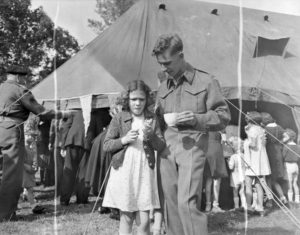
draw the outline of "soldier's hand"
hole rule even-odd
[[[191,111],[183,111],[185,112],[178,113],[176,121],[176,125],[187,125],[192,126],[196,125],[197,121],[195,114]]]
[[[143,132],[144,136],[144,140],[149,140],[153,137],[154,133],[154,131],[152,127],[152,123],[153,121],[152,119],[150,120],[146,120],[144,125]]]

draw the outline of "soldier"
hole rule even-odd
[[[0,221],[7,220],[16,219],[16,212],[19,197],[22,190],[23,162],[25,152],[24,139],[24,131],[23,124],[27,119],[31,111],[42,119],[61,118],[71,116],[73,112],[67,111],[62,111],[46,110],[43,106],[38,103],[30,91],[23,86],[19,84],[19,79],[24,75],[29,73],[21,67],[13,64],[6,72],[7,76],[7,80],[0,85],[0,154],[3,158],[3,172],[2,181],[0,187]]]
[[[167,78],[161,84],[158,90],[157,99],[157,113],[162,125],[167,146],[166,156],[162,155],[160,168],[162,183],[164,194],[166,200],[167,212],[168,235],[207,235],[207,221],[206,217],[197,207],[197,202],[201,201],[201,197],[198,193],[202,186],[202,178],[205,160],[205,153],[207,149],[208,136],[207,131],[218,131],[225,128],[230,119],[230,114],[226,103],[220,91],[219,83],[210,75],[193,67],[185,61],[182,41],[177,34],[160,35],[153,50],[153,54],[156,58]]]

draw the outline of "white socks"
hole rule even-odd
[[[235,209],[239,208],[239,197],[235,197],[233,198],[234,202],[234,205]]]
[[[288,200],[291,202],[293,202],[293,192],[288,192]]]
[[[300,195],[299,194],[297,195],[296,193],[295,198],[295,203],[300,203]]]

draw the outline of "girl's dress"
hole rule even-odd
[[[137,140],[129,145],[125,153],[123,164],[117,169],[111,168],[110,177],[107,186],[102,206],[106,207],[117,208],[123,211],[131,212],[140,211],[145,211],[160,207],[158,192],[156,165],[153,171],[149,166],[143,147],[143,139],[144,117],[137,117],[133,116],[132,129],[139,130],[139,135]]]
[[[257,125],[251,125],[246,127],[247,140],[244,141],[244,155],[246,163],[246,168],[245,175],[250,176],[261,176],[270,175],[271,173],[270,166],[266,150],[265,143],[265,132],[263,128]],[[249,167],[247,165],[248,163]]]

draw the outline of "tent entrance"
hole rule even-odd
[[[297,134],[298,130],[294,116],[292,110],[292,108],[288,107],[287,106],[282,104],[276,103],[257,101],[247,101],[243,100],[242,103],[242,109],[243,113],[245,113],[249,111],[253,111],[264,112],[270,113],[275,120],[280,125],[285,129],[286,128],[292,128]],[[231,115],[231,119],[230,124],[233,125],[238,125],[238,122],[239,112],[236,107],[238,107],[239,109],[238,99],[231,99],[233,100],[228,100],[233,104],[228,103],[230,109]],[[241,137],[245,139],[246,135],[244,129],[244,128],[246,124],[245,119],[243,114],[242,115],[242,123],[240,128],[241,132]]]

